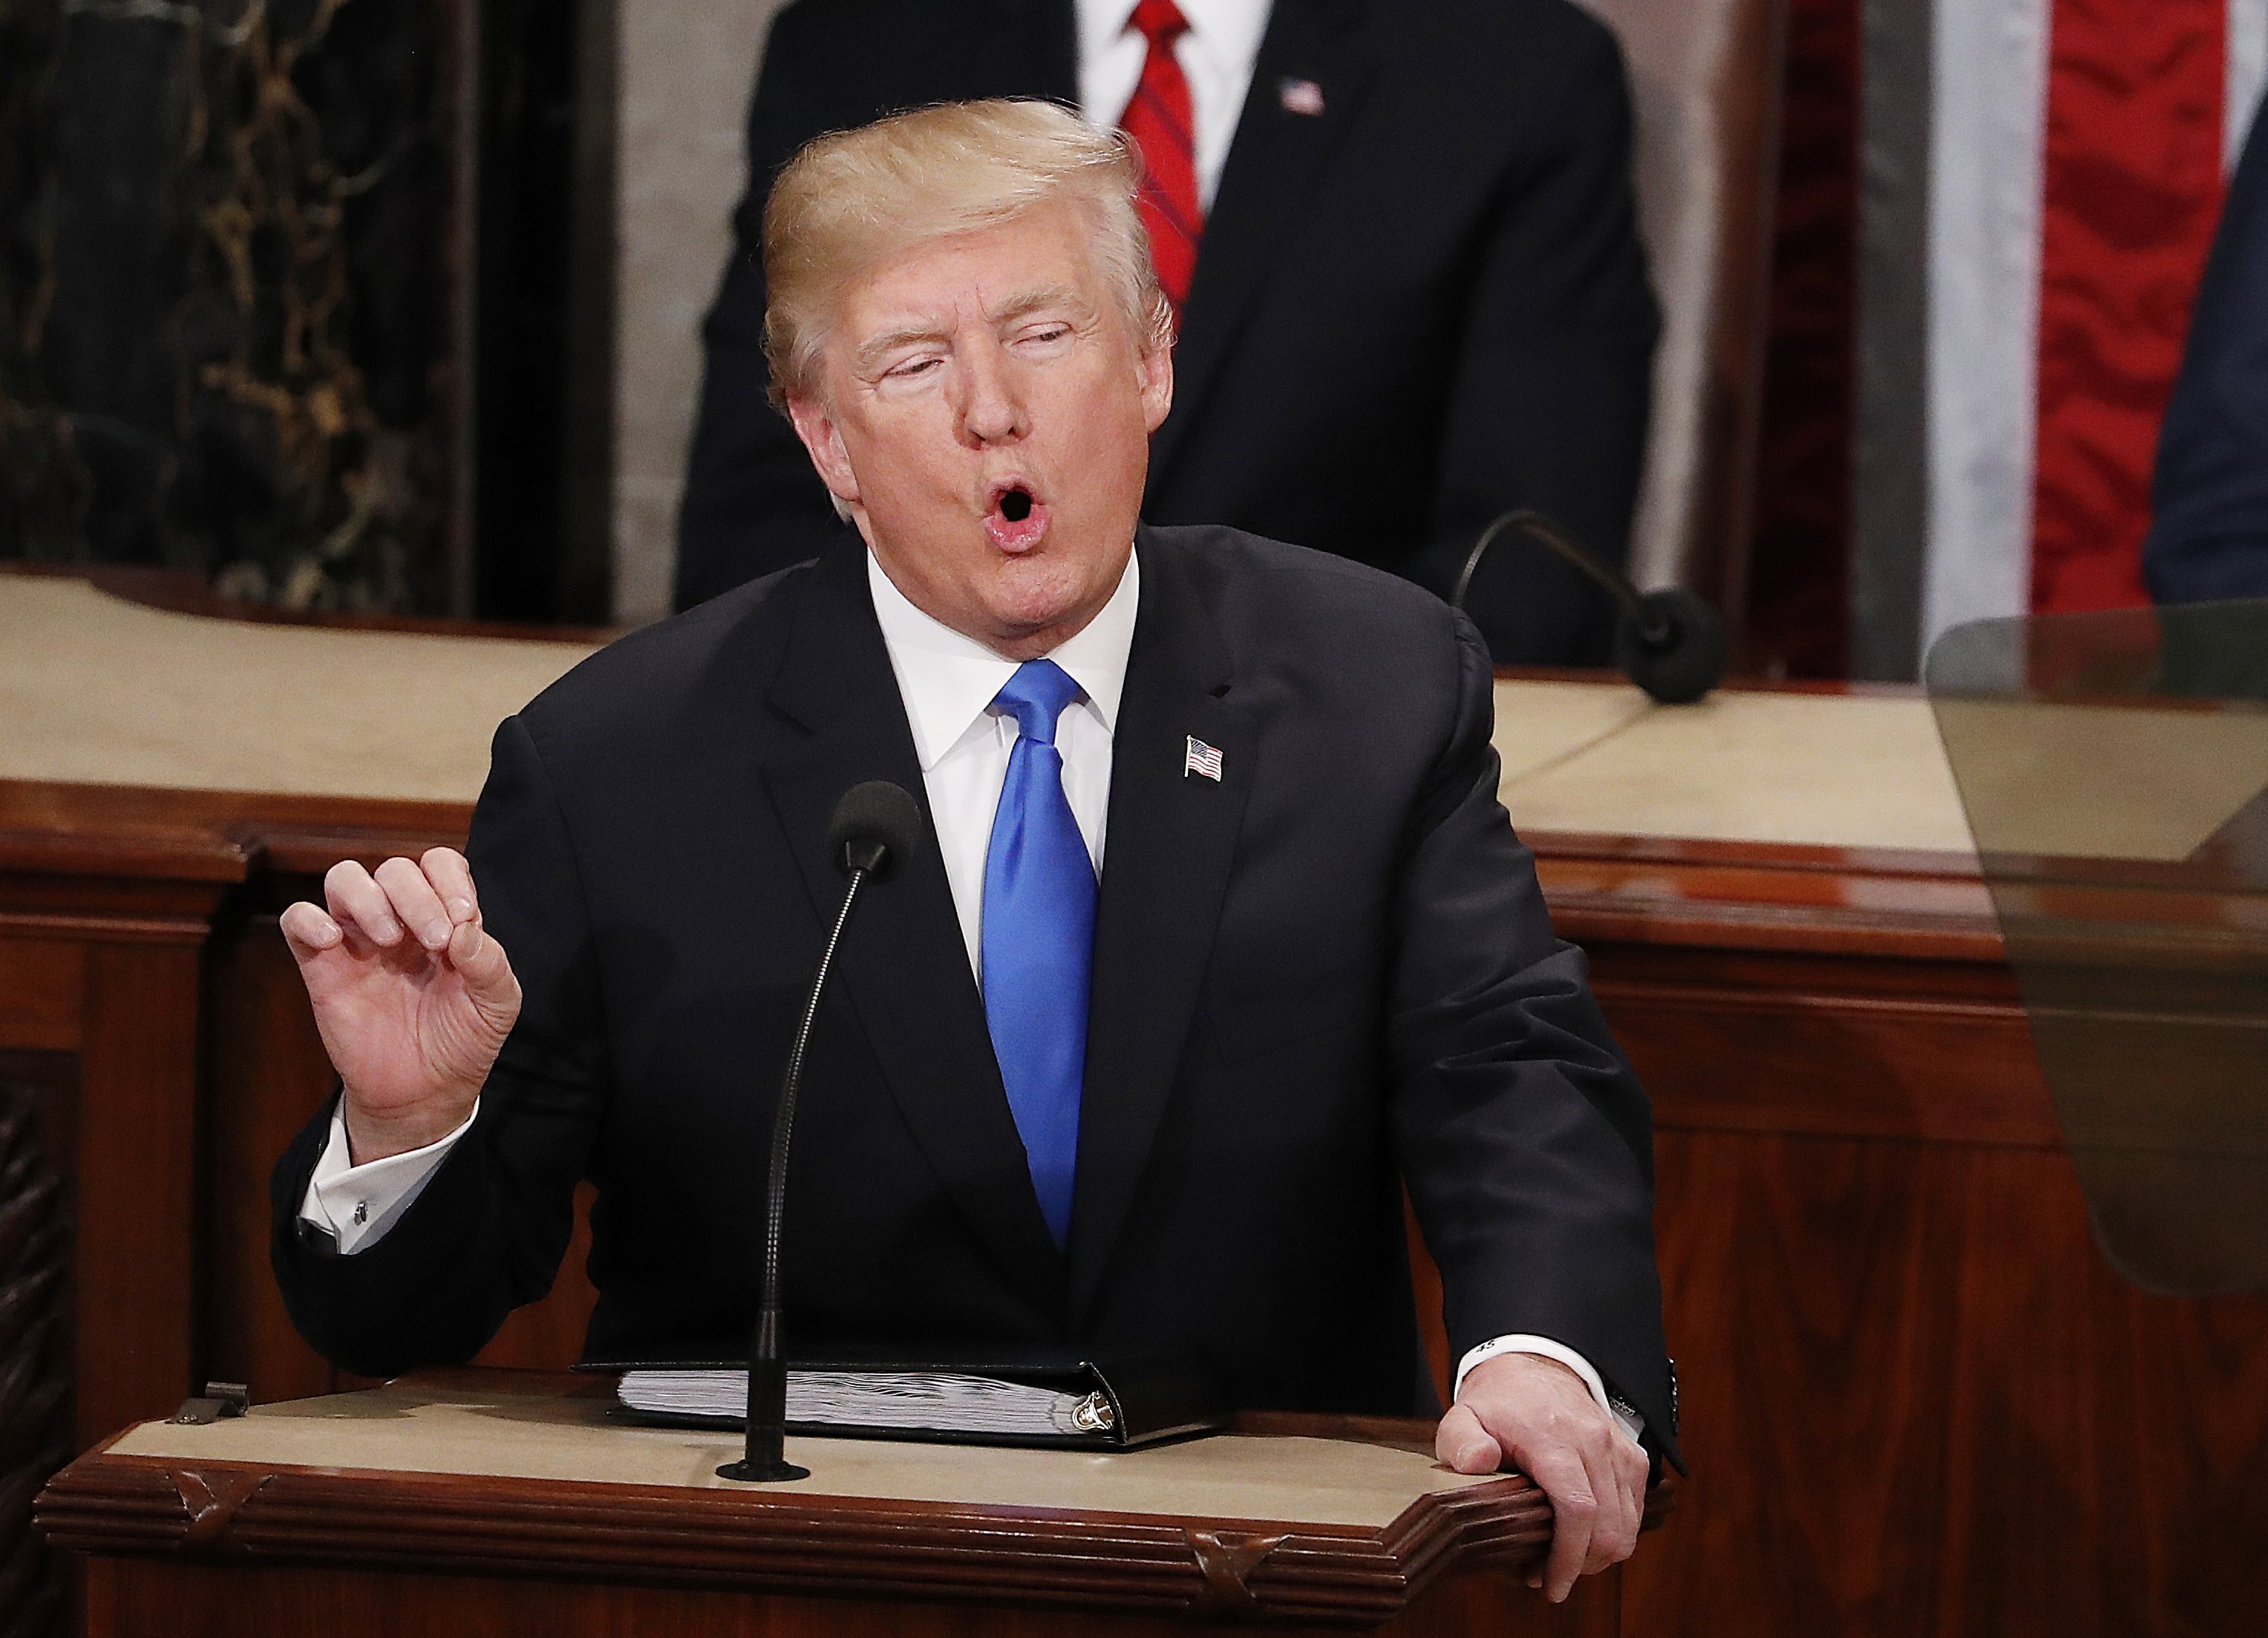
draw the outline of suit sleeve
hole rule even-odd
[[[755,578],[814,557],[843,530],[789,422],[768,402],[770,379],[762,345],[767,298],[762,267],[762,219],[773,181],[794,153],[825,128],[799,90],[829,70],[806,37],[805,12],[792,6],[779,16],[769,38],[748,118],[747,189],[733,215],[733,245],[716,299],[703,328],[705,373],[680,513],[674,605],[684,609]]]
[[[502,944],[523,987],[523,1011],[482,1090],[476,1115],[427,1184],[379,1241],[350,1258],[300,1218],[300,1207],[328,1140],[335,1096],[296,1137],[271,1176],[271,1258],[286,1306],[303,1338],[335,1365],[368,1376],[468,1361],[492,1337],[512,1310],[548,1294],[572,1231],[574,1186],[586,1173],[607,1093],[595,958],[571,843],[534,742],[518,717],[499,727],[468,848],[486,927]]]
[[[2143,552],[2146,582],[2161,603],[2268,596],[2268,119],[2257,120],[2235,177],[2196,307],[2183,363],[2161,431],[2154,483],[2155,520]]]
[[[1539,129],[1498,187],[1487,219],[1443,433],[1434,505],[1436,535],[1425,550],[1424,579],[1447,588],[1480,532],[1499,513],[1523,505],[1545,512],[1610,563],[1624,564],[1647,432],[1658,315],[1637,230],[1630,102],[1619,49],[1605,27],[1586,19],[1575,33],[1557,102],[1521,110]],[[1500,663],[1602,664],[1609,660],[1613,607],[1600,591],[1542,549],[1517,535],[1500,540],[1476,578],[1466,605]]]
[[[1427,1243],[1442,1273],[1451,1358],[1509,1332],[1546,1337],[1578,1352],[1645,1417],[1647,1444],[1675,1462],[1675,1429],[1652,1226],[1653,1185],[1649,1106],[1590,992],[1583,955],[1553,935],[1529,852],[1517,839],[1498,800],[1498,763],[1491,743],[1492,681],[1487,652],[1469,623],[1458,618],[1454,719],[1418,804],[1395,905],[1395,985],[1388,1041],[1394,1129],[1405,1179]]]

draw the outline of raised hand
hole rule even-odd
[[[279,922],[308,991],[321,1039],[345,1086],[343,1108],[352,1158],[357,1165],[423,1147],[445,1136],[466,1119],[520,1010],[521,992],[504,950],[483,928],[469,864],[453,849],[435,847],[417,860],[389,858],[373,874],[355,861],[341,861],[325,875],[326,909],[304,901],[287,907]]]
[[[1580,1377],[1559,1361],[1535,1354],[1503,1353],[1471,1369],[1437,1432],[1436,1457],[1462,1473],[1489,1473],[1508,1462],[1532,1477],[1553,1503],[1554,1534],[1548,1559],[1528,1578],[1555,1603],[1565,1599],[1580,1575],[1600,1571],[1631,1556],[1641,1525],[1650,1462],[1642,1450],[1600,1406]]]

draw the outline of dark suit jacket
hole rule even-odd
[[[2144,574],[2153,596],[2161,603],[2268,596],[2268,119],[2257,120],[2230,190],[2193,317],[2185,358],[2162,427],[2154,484],[2155,522],[2144,547]]]
[[[1222,523],[1386,567],[1447,594],[1463,555],[1490,518],[1516,505],[1543,509],[1616,562],[1624,558],[1646,424],[1656,314],[1635,229],[1627,95],[1618,49],[1604,26],[1565,0],[1276,0],[1185,307],[1174,412],[1155,437],[1144,516],[1154,523]],[[777,170],[809,138],[930,101],[1015,95],[1078,100],[1076,45],[1071,0],[798,0],[774,24],[750,117],[750,191],[735,218],[736,247],[705,330],[708,370],[681,517],[677,594],[681,608],[812,555],[841,529],[788,424],[765,404],[761,212]],[[1539,549],[1518,540],[1494,550],[1469,603],[1500,660],[1605,664],[1612,609],[1587,584]],[[1294,78],[1322,87],[1321,116],[1286,112],[1280,88]]]
[[[1553,938],[1530,862],[1497,801],[1490,666],[1473,630],[1431,596],[1371,570],[1222,529],[1144,530],[1140,603],[1116,734],[1071,1229],[1059,1254],[1032,1190],[934,837],[859,911],[816,1027],[790,1170],[784,1272],[792,1348],[1184,1344],[1208,1357],[1242,1406],[1409,1413],[1421,1369],[1401,1215],[1403,1178],[1443,1274],[1454,1349],[1506,1332],[1540,1332],[1578,1348],[1643,1412],[1660,1446],[1674,1431],[1653,1248],[1650,1111],[1587,988],[1582,955]],[[754,1316],[765,1149],[783,1055],[843,882],[823,854],[830,808],[847,786],[876,777],[924,788],[857,548],[844,547],[603,650],[501,727],[469,845],[488,923],[514,961],[526,999],[470,1129],[416,1202],[373,1248],[341,1258],[296,1222],[329,1115],[306,1127],[274,1174],[275,1268],[302,1334],[340,1364],[372,1375],[470,1357],[515,1306],[547,1291],[568,1240],[576,1181],[593,1179],[592,1357],[688,1356],[741,1348]],[[1221,782],[1183,775],[1188,734],[1222,749]]]

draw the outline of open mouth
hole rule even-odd
[[[1023,482],[1012,480],[995,486],[985,520],[986,531],[998,548],[1013,553],[1027,552],[1037,545],[1047,531],[1049,509]]]

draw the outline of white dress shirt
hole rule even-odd
[[[1014,716],[994,709],[992,702],[1020,666],[922,611],[902,594],[869,553],[866,564],[873,602],[906,713],[972,970],[982,985],[981,933],[985,864],[992,823],[1018,728]],[[1067,800],[1099,874],[1104,859],[1114,734],[1129,661],[1139,595],[1139,557],[1131,554],[1114,595],[1086,627],[1048,655],[1079,685],[1083,697],[1065,707],[1056,729]],[[329,1231],[348,1256],[373,1243],[406,1212],[472,1120],[423,1149],[353,1166],[342,1114],[334,1113],[330,1139],[303,1199],[301,1219]],[[1457,1369],[1452,1396],[1479,1361],[1506,1351],[1541,1354],[1567,1365],[1634,1439],[1643,1424],[1611,1403],[1598,1372],[1577,1351],[1547,1337],[1513,1334],[1487,1340],[1465,1354]]]
[[[1194,121],[1194,159],[1201,207],[1210,211],[1244,105],[1270,9],[1269,0],[1175,0],[1189,27],[1175,42],[1174,55],[1189,85]],[[1087,122],[1097,126],[1116,126],[1138,83],[1148,49],[1147,39],[1129,26],[1137,0],[1077,0],[1080,102]]]
[[[1013,715],[993,709],[993,701],[1020,666],[924,613],[901,593],[870,553],[866,561],[873,601],[906,712],[934,826],[972,968],[982,985],[981,933],[985,867],[993,821],[1019,727]],[[1063,761],[1065,796],[1099,875],[1104,857],[1115,728],[1131,644],[1139,591],[1138,560],[1130,553],[1120,583],[1105,606],[1086,627],[1048,655],[1082,689],[1082,697],[1064,708],[1054,741]]]

